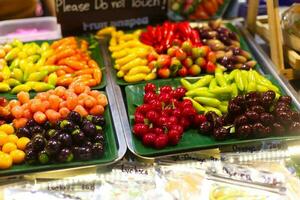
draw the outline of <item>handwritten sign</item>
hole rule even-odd
[[[58,22],[61,24],[63,33],[66,34],[71,34],[87,32],[93,32],[107,26],[115,26],[119,28],[128,29],[153,23],[159,23],[167,18],[167,10],[168,0],[56,0],[56,10]]]

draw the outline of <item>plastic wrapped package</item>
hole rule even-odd
[[[203,192],[202,184],[205,178],[205,171],[203,170],[197,169],[197,167],[188,167],[185,165],[178,165],[176,166],[172,165],[170,166],[162,167],[158,167],[157,170],[158,177],[157,182],[157,188],[163,188],[164,191],[172,196],[173,199],[190,200],[196,200],[201,198]],[[197,166],[196,164],[193,166]]]

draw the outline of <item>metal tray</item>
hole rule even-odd
[[[272,75],[277,82],[282,86],[284,93],[291,96],[296,109],[300,109],[300,104],[296,96],[296,92],[288,82],[282,77],[278,75],[274,69],[274,66],[266,54],[262,50],[261,48],[256,45],[253,39],[247,31],[239,24],[234,21],[230,21],[241,31],[242,36],[246,41],[250,48],[251,52],[255,59],[260,64],[261,68],[258,68],[258,71],[263,74],[268,74]],[[188,152],[178,152],[166,155],[150,156],[142,156],[138,154],[135,150],[132,139],[131,134],[131,128],[129,124],[127,112],[125,104],[126,104],[125,100],[122,93],[121,87],[114,82],[112,82],[112,86],[117,105],[121,120],[121,124],[127,145],[128,148],[133,155],[137,156],[138,159],[145,161],[153,161],[153,160],[169,156],[173,156],[185,154],[199,151],[201,148],[194,149]],[[108,59],[106,64],[108,73],[108,77],[112,75],[112,64],[110,59]],[[102,50],[106,52],[102,54],[110,57],[110,55],[107,49]]]

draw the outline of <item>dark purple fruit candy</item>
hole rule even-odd
[[[291,133],[299,133],[300,131],[300,122],[295,121],[297,122],[292,122],[290,128],[289,129]]]
[[[27,127],[23,127],[18,129],[17,128],[16,135],[19,137],[17,138],[25,137],[32,138],[32,134]]]
[[[278,112],[276,115],[277,118],[280,123],[287,126],[292,122],[292,118],[290,113],[288,112],[280,111],[282,112]]]
[[[271,126],[273,126],[273,131],[275,135],[281,136],[285,134],[285,130],[284,126],[283,126],[279,123],[275,123]]]
[[[67,118],[75,124],[80,125],[82,123],[82,119],[81,115],[77,112],[75,111],[71,111],[68,115],[68,116]]]
[[[247,99],[246,101],[247,107],[258,106],[262,105],[261,104],[261,100],[258,98],[253,98],[251,99]]]
[[[74,130],[71,134],[72,136],[73,143],[78,144],[82,144],[84,140],[86,140],[85,134],[79,129]]]
[[[96,125],[96,134],[103,134],[104,132],[103,133],[103,128],[100,126]]]
[[[287,105],[291,105],[292,101],[292,98],[289,96],[281,96],[280,98],[279,96],[278,102],[283,102],[287,104]]]
[[[51,155],[55,155],[56,154],[60,151],[61,147],[61,143],[59,141],[52,139],[50,140],[49,140],[45,148],[46,153],[51,156]]]
[[[272,132],[272,128],[270,126],[266,126],[264,131],[265,137],[268,137],[271,133]]]
[[[46,141],[44,137],[39,135],[38,135],[34,137],[31,142],[32,142],[32,146],[35,151],[39,151],[43,149],[45,147]]]
[[[249,109],[259,114],[263,113],[264,111],[265,113],[265,110],[262,106],[258,105],[254,106],[253,106]]]
[[[76,160],[84,161],[86,160],[90,160],[92,157],[92,152],[90,148],[82,147],[74,147],[73,150],[74,155]]]
[[[225,124],[232,124],[234,120],[234,116],[231,114],[227,113],[224,115],[223,116]]]
[[[91,148],[93,144],[91,141],[87,140],[85,140],[82,144],[81,146],[84,147]]]
[[[236,102],[234,103],[240,106],[240,107],[244,107],[245,105],[245,97],[243,95],[239,95],[235,97],[233,101]]]
[[[263,94],[263,96],[267,96],[273,99],[274,100],[276,95],[274,91],[270,90],[269,90]]]
[[[240,126],[237,130],[237,137],[240,139],[245,139],[249,137],[252,133],[252,129],[250,125],[244,125]]]
[[[261,102],[263,106],[266,110],[270,110],[269,109],[273,104],[273,98],[269,96],[262,96]]]
[[[34,121],[36,120],[31,119],[27,121],[26,126],[27,127],[29,128],[34,126],[37,125],[39,125]]]
[[[253,123],[257,122],[261,119],[260,118],[259,114],[254,111],[250,110],[246,112],[245,115],[250,122]]]
[[[95,137],[93,139],[94,142],[100,143],[104,143],[104,136],[102,134],[99,134],[95,135]]]
[[[224,117],[217,117],[215,120],[214,127],[217,128],[221,127],[225,125],[225,122]]]
[[[73,160],[74,156],[71,150],[66,148],[65,148],[61,150],[58,155],[58,161],[61,162],[71,162]]]
[[[50,160],[49,156],[45,150],[41,151],[38,155],[38,157],[39,163],[44,164],[50,163],[49,162]]]
[[[82,130],[85,134],[86,136],[91,138],[95,136],[96,134],[96,129],[95,125],[90,122],[85,122],[82,128]]]
[[[215,121],[218,116],[215,112],[211,111],[210,111],[206,113],[205,116],[207,120],[208,121],[214,124]]]
[[[48,121],[47,121],[41,126],[46,130],[48,130],[52,128],[52,124]]]
[[[262,95],[258,92],[250,92],[246,94],[245,97],[246,100],[255,99],[259,99],[261,96]]]
[[[34,126],[29,128],[29,130],[30,130],[32,134],[39,133],[43,134],[45,131],[41,126],[37,125]]]
[[[213,129],[213,126],[211,122],[207,121],[205,123],[204,121],[201,125],[200,123],[199,131],[201,134],[210,135],[208,134],[212,133]]]
[[[59,131],[54,129],[50,129],[46,131],[45,136],[48,140],[52,138],[57,138],[58,134],[59,136]]]
[[[237,117],[234,121],[235,128],[236,127],[238,127],[244,125],[248,123],[247,117],[245,115],[241,115]]]
[[[37,162],[37,158],[38,156],[36,152],[31,149],[29,150],[25,150],[25,161],[29,164],[35,164]]]
[[[72,145],[72,139],[71,135],[70,135],[66,133],[62,133],[57,136],[57,140],[61,143],[63,147],[71,147]]]
[[[226,139],[227,137],[228,139],[229,133],[229,129],[223,128],[225,127],[222,127],[214,129],[213,134],[213,138],[214,136],[215,140],[221,141]]]
[[[273,115],[269,113],[261,113],[260,118],[260,122],[261,120],[262,124],[267,125],[272,125],[275,119]]]
[[[296,111],[291,111],[291,116],[293,121],[300,121],[300,113]]]
[[[104,147],[102,143],[94,143],[91,149],[92,149],[92,153],[93,157],[98,158],[102,157],[104,153]]]
[[[265,128],[262,123],[256,123],[254,124],[253,124],[252,128],[254,133],[258,136],[260,136],[263,132],[264,134],[264,130]]]
[[[74,130],[74,123],[73,125],[72,121],[64,120],[62,120],[59,124],[60,129],[66,132],[68,131],[69,132]]]
[[[93,116],[92,121],[93,124],[103,127],[105,126],[105,120],[103,116],[101,115],[97,116]]]
[[[231,115],[232,114],[236,115],[241,113],[241,107],[236,104],[237,103],[230,102],[228,107],[228,111]]]

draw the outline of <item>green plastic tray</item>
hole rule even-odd
[[[115,63],[115,60],[111,57],[110,56],[112,67],[111,65],[112,71],[112,76],[114,80],[115,80],[118,85],[122,86],[146,83],[148,81],[142,81],[134,83],[129,83],[125,81],[124,80],[117,77],[117,70],[113,67]],[[253,58],[253,55],[247,43],[239,31],[234,25],[230,23],[226,23],[225,26],[229,29],[234,32],[238,35],[240,40],[241,46],[242,49],[248,51],[251,55]],[[174,77],[176,78],[162,79],[155,79],[158,80],[166,80],[170,81],[175,80],[179,77]],[[261,68],[258,63],[255,67],[255,69],[259,69]],[[197,77],[200,77],[206,74],[199,74],[201,75]]]
[[[182,152],[186,151],[190,151],[194,149],[205,148],[209,148],[218,147],[224,145],[230,145],[248,143],[264,141],[277,140],[300,139],[300,136],[293,135],[289,135],[282,137],[276,137],[274,136],[266,138],[254,139],[241,140],[235,139],[230,139],[223,141],[215,141],[212,137],[203,135],[198,133],[197,129],[188,129],[184,134],[178,145],[174,146],[169,146],[163,149],[159,150],[152,148],[144,146],[141,141],[132,134],[131,135],[132,140],[134,148],[137,154],[144,156],[154,156],[163,155]],[[127,106],[130,124],[133,128],[134,120],[134,113],[137,106],[142,104],[143,100],[144,88],[145,84],[138,84],[134,85],[126,86],[125,90],[127,102]],[[151,81],[158,87],[165,85],[171,85],[172,87],[176,87],[180,85],[179,79],[174,80],[169,80]],[[267,76],[271,81],[277,85],[275,80],[271,77]],[[282,94],[284,92],[281,90]]]
[[[105,88],[106,84],[106,73],[104,65],[104,61],[103,58],[100,53],[100,49],[99,45],[97,45],[91,50],[91,58],[93,58],[98,64],[102,72],[102,79],[100,84],[94,87],[91,88],[93,89],[102,90]],[[16,94],[12,94],[9,92],[5,93],[0,93],[0,96],[4,96],[8,98],[15,98],[16,96]],[[56,40],[39,40],[35,41],[31,41],[40,44],[43,42],[47,42],[51,43],[55,41]],[[91,39],[90,38],[86,36],[81,36],[83,37],[77,37],[80,38],[85,39],[90,43],[91,43]],[[29,95],[34,96],[36,93],[37,92],[31,91]]]
[[[53,163],[45,165],[28,165],[30,164],[13,165],[12,168],[5,170],[0,170],[0,177],[3,176],[7,176],[21,174],[36,172],[47,171],[58,169],[65,169],[69,168],[86,166],[91,165],[97,165],[104,164],[112,162],[118,157],[117,153],[117,149],[116,138],[112,120],[109,106],[107,106],[105,110],[104,116],[106,120],[105,133],[105,152],[102,158],[86,161],[76,161],[68,163]]]

